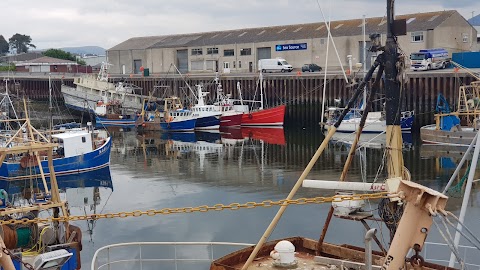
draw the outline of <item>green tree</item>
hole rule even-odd
[[[1,36],[0,34],[0,55],[2,55],[6,54],[9,50],[9,44],[5,39],[2,34]]]
[[[36,46],[30,42],[32,41],[32,40],[30,36],[16,33],[16,34],[12,36],[9,40],[9,44],[11,49],[16,49],[16,53],[28,52],[29,48],[36,48]]]
[[[86,65],[86,62],[76,57],[72,54],[69,52],[64,51],[60,49],[50,49],[42,53],[44,55],[50,57],[67,60],[74,61],[81,65]]]
[[[87,65],[85,61],[81,59],[77,58],[76,62],[80,65],[85,66]]]
[[[76,61],[76,57],[70,53],[59,49],[50,49],[43,52],[43,55],[50,57],[67,60],[74,61]]]

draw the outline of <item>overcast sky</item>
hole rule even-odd
[[[132,37],[213,31],[252,27],[295,24],[324,21],[317,0],[168,0],[22,0],[1,0],[2,20],[0,31],[7,41],[15,33],[30,35],[33,43],[40,49],[90,45],[103,47],[107,49]],[[385,16],[386,0],[318,0],[327,19],[330,13],[332,20],[361,18],[364,14],[368,17]],[[396,0],[396,14],[436,11],[456,9],[467,19],[472,18],[472,11],[476,15],[480,14],[480,0]]]

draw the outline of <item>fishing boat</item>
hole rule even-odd
[[[197,118],[191,110],[183,109],[183,105],[178,97],[164,98],[164,117],[160,121],[160,126],[161,130],[166,131],[191,131],[195,129],[196,125]]]
[[[55,167],[53,163],[54,150],[59,145],[55,143],[37,141],[33,139],[22,143],[18,142],[14,145],[0,148],[0,161],[5,165],[4,160],[13,156],[32,153],[45,153],[47,165],[49,169],[50,184],[47,184],[46,177],[39,165],[41,174],[38,179],[32,174],[30,184],[22,191],[22,200],[17,200],[4,189],[0,190],[1,197],[0,210],[0,216],[2,223],[0,227],[0,244],[2,248],[0,262],[1,269],[12,270],[33,269],[38,270],[45,269],[52,269],[73,270],[81,268],[80,252],[82,248],[82,229],[69,223],[69,210],[68,203],[60,198],[58,183],[55,174]],[[61,218],[55,222],[53,218]],[[42,181],[37,185],[36,181]],[[31,133],[32,128],[28,127]]]
[[[197,91],[196,95],[197,99],[197,103],[190,108],[192,114],[196,119],[195,128],[200,130],[205,129],[219,129],[221,122],[221,118],[224,112],[219,111],[217,106],[211,105],[206,105],[204,98],[210,93],[203,91],[203,85],[196,85]]]
[[[111,138],[109,137],[103,138],[98,136],[98,132],[94,131],[90,125],[87,129],[73,129],[50,134],[48,138],[33,127],[32,126],[28,117],[28,113],[25,109],[26,115],[26,119],[18,119],[18,121],[25,121],[19,130],[6,141],[3,147],[11,147],[16,145],[20,142],[38,139],[47,142],[53,142],[58,143],[53,158],[53,165],[57,175],[77,174],[81,172],[93,171],[109,165],[110,160]],[[14,155],[6,157],[0,167],[0,180],[13,180],[28,179],[31,177],[38,177],[43,174],[49,178],[51,169],[48,164],[46,157],[42,152],[33,152],[22,156]],[[27,130],[24,138],[23,136],[23,130]]]
[[[386,144],[386,136],[385,132],[381,133],[366,133],[361,135],[358,142],[358,148],[364,148],[381,149],[385,148]],[[332,137],[331,142],[335,145],[342,145],[348,148],[353,145],[356,135],[355,133],[335,133]],[[406,150],[412,149],[413,145],[413,141],[412,134],[408,132],[402,132],[402,141],[403,145],[401,149]]]
[[[223,128],[236,127],[240,127],[242,119],[243,111],[239,112],[235,110],[234,104],[230,94],[224,94],[222,86],[219,81],[218,73],[215,78],[216,88],[216,100],[213,104],[216,106],[216,110],[221,112],[222,114],[220,118],[220,127]]]
[[[103,101],[98,101],[95,106],[95,123],[97,127],[110,126],[130,127],[134,127],[139,113],[126,113],[121,104],[119,100],[115,100],[105,102]]]
[[[479,81],[475,81],[468,85],[460,86],[457,107],[457,111],[452,112],[448,102],[440,93],[437,98],[435,120],[435,124],[424,126],[420,128],[420,134],[422,141],[426,143],[446,145],[451,145],[466,146],[470,145],[480,126],[480,78],[477,78]]]
[[[74,110],[84,112],[93,113],[96,105],[98,101],[110,102],[115,100],[120,101],[123,109],[130,112],[138,112],[142,110],[143,100],[149,97],[141,94],[141,88],[125,81],[121,81],[116,84],[108,81],[108,63],[102,63],[100,70],[97,76],[87,75],[89,76],[74,78],[75,88],[62,83],[61,89],[65,102],[66,106]]]
[[[385,132],[386,128],[385,113],[380,111],[378,112],[369,112],[367,115],[365,127],[362,131],[364,133],[380,133]],[[352,110],[344,119],[338,128],[337,132],[351,133],[356,131],[360,123],[361,119],[361,111],[356,110]],[[414,111],[403,111],[401,114],[400,123],[402,131],[411,131],[414,121]],[[327,119],[326,124],[327,129],[331,127],[336,121],[344,108],[330,107],[328,110],[328,115]]]
[[[255,101],[241,100],[243,106],[241,107],[237,106],[237,108],[242,108],[238,112],[243,112],[241,126],[283,126],[284,122],[285,115],[286,105],[280,105],[275,107],[269,108],[264,108],[264,87],[263,74],[261,71],[259,76],[260,92],[260,101]],[[260,107],[258,109],[254,109],[245,105],[243,105],[243,102],[248,102],[259,103]],[[239,84],[237,84],[237,88],[241,88]]]
[[[148,98],[150,99],[145,99],[142,108],[140,115],[137,118],[135,122],[135,126],[138,132],[140,133],[152,131],[157,131],[161,130],[160,123],[164,116],[164,112],[162,108],[161,108],[164,102],[164,100],[157,99],[152,97]]]
[[[355,93],[335,124],[330,128],[321,144],[286,198],[277,202],[279,209],[255,246],[247,243],[204,242],[196,244],[209,247],[202,250],[203,254],[213,257],[213,246],[235,245],[238,247],[249,246],[215,259],[210,265],[210,270],[251,269],[378,269],[387,270],[410,269],[437,269],[452,270],[456,261],[462,270],[466,264],[463,260],[476,255],[461,256],[458,251],[459,231],[466,227],[462,222],[468,202],[474,176],[474,168],[470,171],[461,212],[459,218],[446,210],[448,197],[442,193],[426,187],[414,182],[408,170],[404,165],[402,153],[402,135],[400,123],[400,89],[404,83],[402,74],[405,70],[406,56],[400,56],[396,36],[403,34],[399,30],[406,29],[406,20],[394,22],[394,0],[387,0],[386,45],[381,44],[380,37],[372,39],[374,52],[378,52],[375,62],[362,81],[356,88]],[[340,177],[340,181],[306,179],[334,134],[377,68],[378,70],[375,83],[379,83],[384,71],[386,79],[386,114],[385,181],[375,182],[346,182],[349,168],[367,118],[368,106],[366,107]],[[192,257],[196,255],[189,249],[183,252],[177,252],[177,247],[184,245],[190,247],[195,244],[191,242],[181,243],[136,243],[110,245],[96,251],[92,261],[92,270],[104,269],[120,263],[133,262],[172,263],[176,268],[179,261],[188,261],[196,269],[200,268]],[[318,241],[302,237],[288,237],[267,242],[286,210],[289,204],[305,204],[309,202],[316,203],[332,203]],[[337,218],[341,222],[354,221],[361,222],[366,229],[364,247],[347,244],[324,242],[333,218]],[[426,240],[433,224],[441,231],[452,253],[450,261],[444,257],[437,261],[428,261],[421,255],[426,246]],[[342,190],[337,195],[329,197],[302,198],[293,199],[301,186],[305,188],[320,188],[330,190]],[[157,256],[142,256],[146,246],[157,246],[170,245],[174,247],[171,260],[165,259],[165,252]],[[377,229],[368,224],[367,220],[384,223],[390,231],[389,247],[385,246],[376,235]],[[379,218],[374,217],[373,212],[363,212],[362,207],[366,200],[372,201],[380,199],[378,208],[381,213]],[[133,246],[137,248],[131,257],[123,251],[114,259],[110,259],[116,248]],[[444,232],[452,222],[451,217],[458,222],[455,240]],[[236,209],[254,207],[255,202],[243,204],[234,203],[223,207]],[[471,162],[476,166],[480,152],[480,131],[474,153],[475,159]],[[202,206],[198,208],[198,212],[214,211],[223,206],[216,203],[215,207]],[[478,249],[478,237],[466,230],[464,232]],[[308,215],[297,224],[310,227]],[[191,211],[196,208],[188,207],[184,209],[174,208],[174,212]],[[109,258],[98,262],[98,255],[102,252]],[[271,200],[260,203],[269,207],[275,205]],[[373,251],[372,240],[378,245],[378,251]],[[447,186],[455,180],[457,172],[453,175]],[[447,228],[438,226],[441,219]],[[346,227],[340,225],[335,228],[339,230]],[[329,24],[325,27],[330,31]],[[359,190],[362,194],[354,193]],[[478,263],[474,268],[479,269]],[[348,235],[352,232],[344,231]],[[384,224],[378,224],[379,228]]]

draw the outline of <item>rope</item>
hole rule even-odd
[[[378,207],[378,213],[379,215],[382,219],[387,227],[390,231],[390,240],[392,241],[398,226],[398,222],[399,222],[402,216],[404,208],[404,204],[398,205],[400,204],[394,203],[396,204],[390,204],[390,199],[386,198],[384,198],[380,200]]]

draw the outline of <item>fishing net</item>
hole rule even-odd
[[[468,177],[471,165],[470,163],[465,173],[458,183],[454,186],[452,186],[448,189],[447,194],[448,196],[458,198],[462,197],[462,190],[465,183]]]

